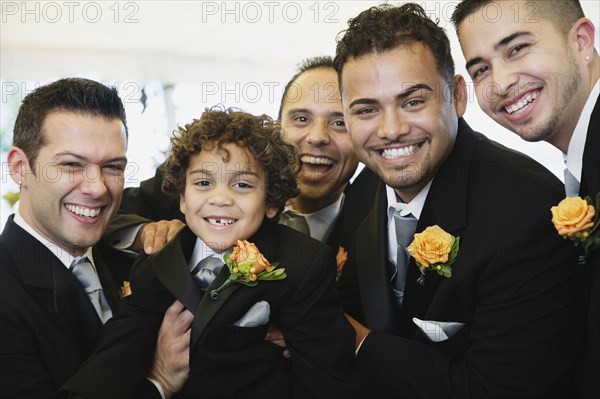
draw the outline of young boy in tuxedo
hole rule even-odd
[[[154,382],[164,398],[181,391],[179,397],[324,397],[351,397],[356,388],[353,363],[354,332],[346,321],[334,286],[335,264],[334,253],[330,248],[309,237],[274,221],[288,199],[297,195],[298,154],[296,148],[282,139],[279,125],[266,116],[254,116],[246,113],[211,109],[204,112],[201,118],[180,128],[173,138],[163,186],[165,191],[178,197],[187,226],[159,252],[139,259],[132,269],[130,302],[124,312],[111,323],[99,348],[81,371],[65,385],[64,390],[86,397],[148,397],[148,392],[139,392],[150,361],[163,313],[176,298],[194,315],[189,346],[189,379],[185,380],[187,370],[181,371],[182,378]],[[258,278],[254,286],[235,283],[211,296],[236,270],[221,266],[238,240],[247,240],[260,251],[263,264],[277,262],[279,270],[285,271],[285,278],[272,281],[262,281],[259,269],[255,269]],[[270,322],[277,324],[285,336],[291,358],[284,358],[279,347],[264,339]],[[219,260],[215,269],[203,268],[204,260],[211,257]],[[243,259],[243,249],[235,252],[239,264]],[[188,348],[183,344],[174,350],[187,354]]]

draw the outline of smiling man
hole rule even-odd
[[[397,7],[385,5],[370,8],[351,20],[337,46],[335,65],[339,74],[345,120],[358,157],[367,167],[352,184],[339,222],[342,230],[341,244],[347,249],[348,259],[338,286],[344,306],[357,334],[357,357],[366,397],[557,397],[573,391],[572,375],[583,316],[576,294],[577,256],[571,244],[558,237],[550,221],[550,207],[563,198],[560,182],[539,164],[529,158],[493,142],[471,129],[462,118],[467,104],[465,80],[455,74],[448,38],[440,27],[429,19],[421,6],[410,3]]]
[[[125,112],[117,91],[91,80],[74,78],[60,80],[40,87],[24,98],[15,123],[13,142],[7,157],[11,178],[20,186],[20,199],[17,213],[9,218],[0,238],[0,332],[0,396],[8,398],[49,398],[72,375],[92,352],[98,342],[105,322],[122,306],[119,285],[129,278],[129,262],[110,247],[97,245],[120,204],[124,181],[123,174],[126,163],[127,132]],[[182,312],[170,309],[168,321],[186,330],[192,319],[183,314],[179,323],[172,320]],[[170,370],[169,355],[163,369]]]
[[[452,17],[466,61],[467,70],[473,81],[478,102],[483,111],[498,123],[528,141],[546,141],[562,151],[565,163],[565,196],[595,197],[600,191],[600,58],[594,44],[597,32],[592,22],[586,18],[578,0],[544,1],[478,1],[466,0],[458,5]],[[600,330],[600,251],[594,251],[588,257],[587,266],[592,277],[588,281],[591,287],[588,310],[587,333],[581,366],[581,394],[588,399],[600,397]],[[484,16],[493,11],[499,18],[492,21]]]
[[[333,67],[332,57],[316,57],[305,60],[301,65],[298,72],[287,84],[282,97],[279,118],[284,131],[284,138],[289,142],[296,144],[300,151],[301,169],[299,180],[300,194],[289,202],[281,219],[282,223],[286,224],[286,212],[295,212],[306,219],[309,229],[308,234],[321,241],[327,242],[343,204],[345,190],[358,165],[358,159],[355,154],[343,117],[342,104],[338,86],[337,73]]]

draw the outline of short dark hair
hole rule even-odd
[[[551,21],[559,31],[566,35],[576,21],[585,16],[579,0],[529,0],[528,3],[534,6],[532,17],[538,16],[542,19]],[[460,24],[468,17],[474,13],[495,2],[495,0],[464,0],[457,5],[452,15],[451,20],[457,32]]]
[[[205,110],[200,119],[196,119],[175,131],[171,140],[171,148],[165,166],[165,174],[162,186],[164,192],[176,197],[185,191],[186,175],[192,157],[204,150],[212,150],[216,146],[223,154],[223,161],[227,162],[229,154],[224,145],[231,143],[248,150],[261,166],[265,177],[267,198],[267,206],[275,208],[280,212],[289,198],[299,195],[297,180],[300,168],[298,151],[295,146],[284,141],[279,124],[266,115],[257,116],[231,109],[224,110],[218,107]]]
[[[342,69],[345,63],[352,57],[357,58],[361,56],[375,52],[383,52],[393,50],[399,46],[408,45],[419,42],[431,50],[436,61],[437,70],[446,83],[452,84],[455,70],[454,62],[451,53],[450,43],[444,29],[439,26],[437,21],[431,20],[420,5],[413,3],[408,3],[398,7],[388,4],[383,4],[369,8],[348,21],[348,29],[338,34],[334,66],[337,70],[341,88]]]
[[[331,69],[335,70],[333,63],[333,57],[329,56],[318,56],[305,59],[300,63],[296,73],[289,81],[286,85],[284,89],[279,108],[278,116],[278,120],[281,121],[283,111],[284,103],[290,88],[294,85],[297,79],[303,74],[308,71],[318,69]]]
[[[125,109],[116,89],[92,80],[81,78],[64,78],[37,88],[23,99],[15,123],[13,133],[13,145],[22,149],[32,165],[35,161],[40,149],[45,143],[45,139],[41,133],[41,128],[45,119],[49,113],[56,111],[63,111],[78,114],[86,114],[104,117],[108,119],[120,119],[124,125],[127,138],[127,127]]]

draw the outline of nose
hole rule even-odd
[[[500,97],[503,97],[509,95],[513,95],[510,93],[518,88],[518,75],[515,70],[509,63],[503,63],[499,65],[495,65],[492,70],[492,82],[494,94]]]
[[[80,183],[80,188],[83,193],[90,196],[94,198],[99,198],[104,195],[108,192],[105,182],[105,178],[100,167],[97,165],[87,165],[83,171],[83,177],[81,185]]]
[[[229,206],[233,205],[233,201],[230,192],[229,187],[220,187],[218,186],[211,190],[211,194],[208,201],[211,205],[220,207]]]
[[[408,134],[410,130],[409,124],[404,121],[397,110],[387,110],[383,112],[377,134],[379,138],[386,139],[390,141],[396,141],[400,136]]]
[[[318,121],[311,125],[308,132],[306,139],[307,143],[313,146],[318,147],[329,143],[329,134],[327,130],[328,128],[326,121]]]

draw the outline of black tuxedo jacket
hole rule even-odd
[[[16,224],[10,216],[0,238],[0,398],[49,398],[69,377],[75,373],[80,365],[94,350],[102,330],[102,324],[94,308],[79,282],[51,251]],[[114,314],[119,304],[119,286],[128,277],[129,269],[126,262],[113,250],[98,247],[93,250],[94,262],[107,299]]]
[[[438,225],[449,233],[460,238],[460,246],[451,277],[447,279],[429,271],[424,286],[418,284],[419,271],[412,258],[408,270],[402,307],[395,304],[389,280],[387,245],[387,202],[385,184],[367,168],[353,183],[342,218],[343,237],[341,243],[348,250],[348,259],[338,285],[346,311],[373,330],[364,341],[357,357],[364,385],[369,397],[431,397],[440,398],[561,396],[564,385],[573,384],[571,371],[582,331],[582,303],[577,301],[577,255],[571,243],[559,237],[551,222],[550,207],[557,204],[564,196],[560,182],[539,164],[476,133],[461,119],[453,151],[435,176],[418,222],[417,233],[432,225]],[[413,323],[413,317],[430,321],[465,323],[455,335],[442,342],[433,342]]]
[[[286,270],[287,278],[277,281],[261,281],[253,288],[236,283],[223,291],[215,301],[197,289],[187,266],[197,237],[186,227],[162,251],[137,261],[133,269],[131,281],[133,294],[124,311],[107,324],[107,332],[97,351],[86,363],[80,372],[65,385],[64,390],[75,392],[87,398],[132,398],[146,375],[151,361],[158,330],[165,310],[177,298],[195,315],[192,329],[190,348],[190,377],[178,398],[229,398],[238,397],[267,398],[316,398],[353,397],[357,391],[357,379],[354,374],[354,331],[345,319],[334,283],[335,261],[330,248],[288,227],[265,221],[257,233],[250,239],[271,262],[278,262]],[[269,325],[253,327],[238,327],[233,324],[245,314],[252,305],[263,299],[270,304],[270,321],[276,323],[284,334],[292,359],[282,358],[282,349],[264,339]],[[224,266],[208,290],[221,286],[230,273]]]
[[[600,351],[600,249],[589,255],[587,266],[591,275],[590,281],[591,285],[585,346],[581,374],[583,378],[582,387],[583,397],[592,399],[600,397]],[[600,99],[597,99],[589,124],[583,158],[582,179],[580,187],[580,195],[594,198],[600,191]]]

